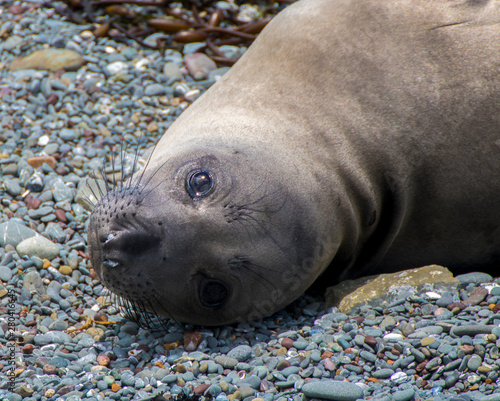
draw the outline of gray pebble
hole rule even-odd
[[[372,374],[374,378],[380,379],[387,379],[391,377],[394,373],[394,370],[388,368],[385,368],[377,370]]]
[[[470,371],[474,371],[475,372],[480,367],[482,363],[482,358],[477,355],[471,355],[471,356],[467,363],[467,367],[468,367]]]
[[[24,277],[23,283],[23,287],[27,289],[31,293],[35,292],[41,295],[46,293],[46,290],[39,273],[36,271],[32,271],[27,273]]]
[[[303,385],[302,392],[308,397],[318,398],[327,400],[348,401],[362,399],[363,397],[363,390],[358,386],[356,384],[342,381],[330,380],[320,380],[322,381],[309,382]]]
[[[459,337],[466,336],[474,336],[480,334],[490,334],[494,326],[485,325],[477,324],[471,324],[473,325],[468,325],[454,326],[451,328],[450,333],[453,336]]]
[[[483,283],[487,283],[493,281],[493,279],[491,275],[485,273],[477,272],[472,272],[474,273],[469,273],[456,276],[455,278],[459,280],[462,286],[471,283],[476,283],[474,284]]]
[[[19,243],[28,238],[35,236],[37,233],[33,230],[27,227],[12,220],[8,221],[8,222],[0,224],[0,246],[3,247],[8,244],[12,245],[16,247]]]
[[[415,392],[412,388],[404,390],[396,391],[396,392],[392,394],[392,400],[395,401],[409,401],[414,399]]]
[[[252,350],[250,346],[245,345],[241,345],[239,346],[234,348],[230,351],[227,353],[227,357],[236,359],[238,361],[243,362],[247,360],[251,357],[252,353]]]
[[[6,266],[0,266],[0,280],[2,280],[4,282],[8,282],[11,280],[12,276],[12,272],[10,268]]]

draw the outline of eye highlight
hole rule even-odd
[[[201,170],[196,170],[189,173],[187,177],[186,184],[186,189],[191,198],[201,198],[206,196],[211,193],[214,187],[214,183],[212,175],[209,172]]]

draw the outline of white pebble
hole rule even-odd
[[[47,135],[42,135],[38,140],[38,145],[40,146],[44,146],[48,144],[50,140],[50,137]]]
[[[436,300],[441,298],[441,295],[435,292],[429,291],[430,292],[426,292],[425,294],[428,298]]]
[[[491,291],[492,289],[500,286],[496,283],[490,283],[486,285],[484,285],[484,288],[489,292],[487,293],[491,293]]]
[[[116,53],[116,49],[110,46],[106,46],[105,48],[105,52],[108,54],[111,54]]]
[[[185,93],[185,99],[188,100],[193,100],[200,94],[200,90],[198,89],[192,89],[194,90],[189,90],[189,91]]]
[[[117,73],[127,69],[127,64],[121,61],[117,61],[107,65],[105,68],[107,72],[111,75],[113,75],[117,74]]]
[[[401,334],[395,333],[387,333],[383,338],[384,340],[389,341],[399,341],[403,340],[403,336]]]
[[[134,66],[136,70],[140,71],[144,71],[147,69],[147,65],[151,62],[147,58],[143,58],[136,62]]]
[[[392,375],[391,374],[390,380],[397,383],[402,383],[408,380],[408,377],[406,373],[402,372],[397,372]]]
[[[90,39],[94,37],[93,33],[91,31],[85,30],[80,33],[81,38],[86,39]]]

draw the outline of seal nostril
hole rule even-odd
[[[229,293],[226,285],[219,281],[211,279],[207,279],[200,285],[199,290],[199,296],[201,304],[206,307],[211,308],[217,308],[221,307],[228,297]]]

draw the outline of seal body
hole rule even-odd
[[[272,21],[237,64],[175,121],[159,142],[145,171],[126,188],[109,193],[95,208],[90,221],[89,240],[93,267],[108,289],[149,310],[189,323],[213,325],[249,320],[273,312],[289,304],[322,274],[328,281],[437,263],[456,271],[486,269],[496,264],[500,249],[500,2],[489,0],[302,0],[287,8]]]

